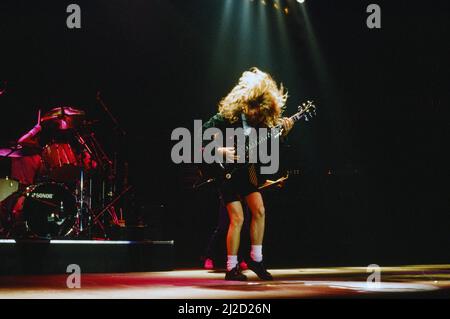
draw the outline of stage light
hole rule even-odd
[[[306,1],[304,0],[297,0],[298,3],[304,3]]]

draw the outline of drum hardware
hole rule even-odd
[[[94,156],[94,154],[90,147],[89,146],[79,132],[76,132],[75,135],[76,138],[80,144],[81,145],[82,145],[89,154],[89,155]]]
[[[13,146],[5,148],[0,148],[0,157],[11,158],[16,158],[35,155],[39,154],[43,151],[40,147],[33,145],[18,144]]]
[[[114,211],[113,213],[110,212],[110,211],[113,206],[127,193],[132,189],[132,186],[129,186],[124,190],[113,200],[108,204],[99,212],[94,215],[93,222],[94,225],[98,223],[99,223],[100,219],[104,214],[107,211],[116,216],[112,219],[119,221],[118,220],[117,216]]]
[[[105,151],[98,141],[94,133],[92,131],[90,134],[90,139],[94,148],[96,157],[98,159],[100,163],[99,164],[105,169],[109,166],[110,168],[113,164],[113,162],[106,153]]]
[[[112,225],[119,226],[123,220],[121,211],[121,220],[118,219],[115,206],[131,188],[126,181],[123,186],[123,191],[116,197],[117,159],[117,153],[114,153],[114,160],[110,159],[90,127],[95,121],[88,121],[84,111],[68,106],[64,106],[51,109],[41,117],[39,110],[38,119],[38,125],[32,131],[37,127],[37,133],[33,132],[32,136],[28,133],[22,138],[24,141],[11,147],[0,149],[0,157],[22,157],[36,155],[40,155],[46,172],[45,176],[40,176],[41,183],[31,185],[25,190],[20,191],[18,182],[7,179],[0,179],[0,201],[10,196],[10,207],[7,211],[7,218],[13,221],[12,226],[7,231],[18,236],[29,236],[43,238],[92,238],[93,229],[99,229],[106,239],[106,212],[110,215]],[[41,131],[47,140],[44,147],[27,144],[28,137],[36,138]],[[100,98],[100,102],[117,127],[125,134],[120,128],[117,121]],[[13,183],[8,191],[2,192],[3,184],[5,180]]]
[[[105,211],[108,211],[113,219],[113,223],[118,224],[120,223],[116,213],[113,205],[132,188],[128,186],[127,175],[128,177],[128,168],[126,162],[125,167],[125,174],[123,186],[125,190],[118,196],[113,200],[98,214],[94,220],[98,220],[99,217],[103,216]],[[96,98],[102,108],[109,118],[114,126],[114,129],[118,134],[121,139],[127,136],[127,132],[122,127],[117,119],[104,101],[101,96],[101,92],[97,90]],[[108,184],[109,182],[107,196],[112,199],[116,192],[117,164],[117,153],[114,153],[114,161],[108,161],[108,169],[109,173],[107,178]],[[106,190],[107,185],[104,181],[102,188]],[[100,158],[104,159],[104,156],[100,156]],[[100,145],[100,150],[102,149]]]
[[[102,172],[104,173],[102,181],[102,190],[101,194],[100,207],[105,207],[112,219],[114,223],[117,219],[113,204],[108,204],[114,196],[115,191],[116,165],[116,158],[113,162],[106,153],[93,132],[91,132],[84,137],[80,134],[76,133],[77,140],[86,150],[91,156],[97,160]],[[80,200],[80,228],[79,233],[83,234],[87,229],[88,235],[86,236],[91,237],[93,227],[98,226],[104,238],[107,237],[105,229],[105,220],[96,219],[94,222],[92,217],[94,214],[92,210],[92,202],[88,206],[87,219],[84,217],[86,210],[83,206],[86,202],[83,197]],[[84,188],[85,190],[84,178],[80,178],[80,196],[85,196]],[[92,180],[90,180],[89,187],[89,201],[92,200]],[[86,219],[88,222],[87,228],[83,223]]]
[[[80,179],[80,190],[79,201],[78,210],[77,214],[79,223],[79,230],[81,234],[84,230],[83,218],[84,208],[84,174],[83,170],[81,170]]]

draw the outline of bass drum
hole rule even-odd
[[[17,196],[12,206],[11,213],[11,225],[14,234],[20,234],[21,229],[34,236],[46,238],[62,238],[68,236],[74,229],[77,217],[77,206],[75,197],[65,186],[55,183],[45,183],[29,186],[26,190]]]

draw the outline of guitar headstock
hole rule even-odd
[[[298,108],[299,113],[304,117],[306,121],[309,121],[309,119],[316,115],[316,107],[313,102],[308,100],[306,103],[302,103]]]

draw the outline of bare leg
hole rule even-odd
[[[259,192],[255,192],[250,194],[246,197],[247,203],[251,211],[252,215],[252,219],[250,227],[250,232],[252,245],[251,254],[251,259],[248,265],[249,269],[256,273],[259,278],[263,280],[273,280],[272,275],[267,271],[262,262],[262,246],[264,234],[265,224],[265,210],[262,197]]]
[[[244,217],[243,216],[243,210],[242,205],[239,200],[229,203],[226,205],[229,216],[230,222],[227,235],[227,254],[237,256],[240,242],[240,235],[242,227]]]
[[[252,218],[250,226],[250,230],[251,244],[254,245],[262,245],[263,241],[265,225],[265,210],[263,200],[261,194],[258,192],[253,192],[246,197],[246,200],[252,214]]]

